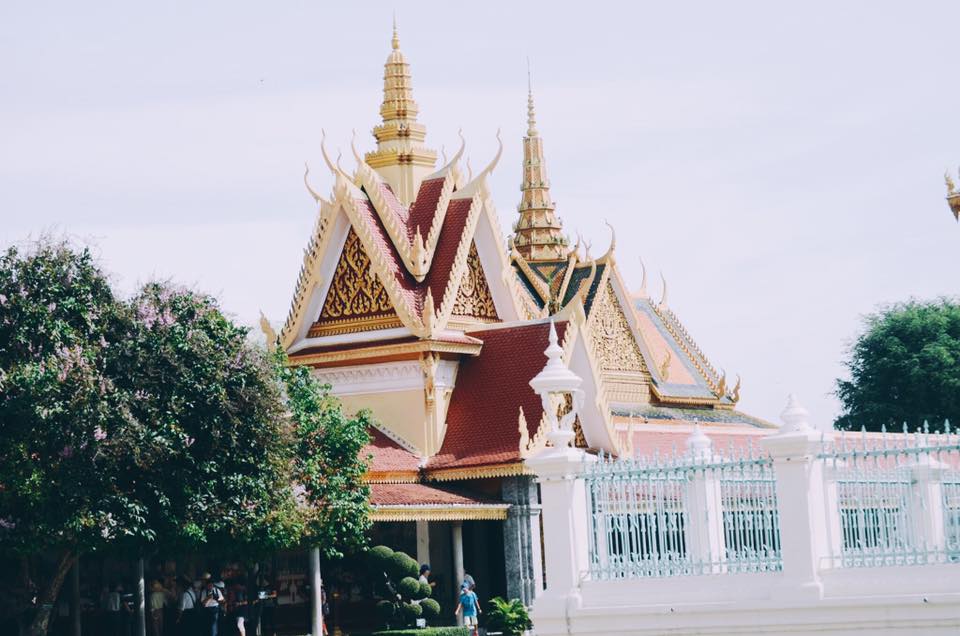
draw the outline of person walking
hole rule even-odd
[[[120,584],[115,584],[107,595],[105,607],[109,629],[112,636],[124,636],[123,633],[124,622],[122,596],[124,587]]]
[[[478,615],[482,613],[476,593],[472,590],[468,582],[464,581],[461,588],[458,605],[455,611],[455,618],[462,611],[464,626],[473,628],[473,636],[478,636]]]

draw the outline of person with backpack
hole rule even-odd
[[[478,636],[478,615],[482,613],[476,593],[471,589],[470,584],[465,581],[461,587],[458,605],[455,611],[455,616],[459,615],[462,610],[464,625],[473,628],[473,635]]]
[[[209,575],[205,575],[205,586],[200,597],[200,605],[203,619],[203,632],[204,636],[218,636],[219,621],[221,612],[221,607],[225,599],[222,590],[217,586]]]

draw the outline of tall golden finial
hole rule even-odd
[[[528,88],[528,124],[527,137],[534,137],[538,136],[538,132],[536,128],[535,113],[534,102],[532,88],[532,79],[529,56],[527,60]]]
[[[410,68],[400,47],[396,16],[394,15],[390,52],[384,66],[384,78],[383,99],[380,107],[381,123],[372,130],[378,147],[365,155],[365,161],[372,168],[388,183],[402,204],[409,205],[416,196],[422,178],[434,171],[437,153],[423,145],[426,134],[426,127],[417,121],[419,107],[413,98]]]
[[[567,240],[562,231],[562,225],[554,211],[555,207],[550,195],[543,149],[543,141],[537,130],[532,85],[532,76],[529,57],[527,61],[528,87],[527,122],[529,127],[523,140],[523,178],[521,186],[522,196],[518,209],[520,216],[514,227],[514,246],[526,261],[563,261],[567,259]]]

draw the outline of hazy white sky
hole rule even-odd
[[[475,170],[490,159],[499,127],[507,146],[492,185],[504,229],[516,214],[526,94],[526,56],[532,60],[539,121],[558,210],[571,234],[580,231],[600,253],[608,241],[607,218],[618,231],[618,259],[630,284],[639,285],[640,255],[651,270],[652,292],[659,297],[658,269],[667,275],[670,303],[716,366],[743,377],[743,410],[775,420],[789,392],[796,392],[820,425],[834,418],[838,405],[830,395],[846,343],[857,333],[860,316],[884,302],[957,293],[959,229],[944,203],[943,170],[960,163],[960,58],[956,55],[959,2],[484,2],[202,2],[5,2],[0,9],[0,245],[54,230],[94,244],[124,291],[153,277],[171,277],[216,294],[239,320],[254,325],[260,309],[277,322],[284,318],[316,209],[301,183],[304,159],[311,161],[316,189],[331,187],[318,152],[321,127],[335,146],[347,147],[354,127],[369,150],[378,109],[394,8],[430,145],[453,150],[462,126]]]

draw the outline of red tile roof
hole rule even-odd
[[[518,420],[519,408],[523,408],[530,437],[535,435],[542,416],[541,402],[528,383],[543,367],[546,361],[543,352],[548,344],[549,323],[536,323],[470,333],[484,342],[479,357],[461,360],[456,384],[447,413],[447,428],[441,450],[428,461],[427,470],[473,467],[516,462],[520,461]],[[557,323],[557,332],[562,341],[566,323]]]
[[[479,505],[502,504],[503,502],[461,491],[448,490],[422,484],[412,484],[371,484],[371,494],[370,503],[375,506],[392,505]]]
[[[421,235],[425,240],[433,221],[443,184],[444,177],[422,181],[417,196],[409,211],[408,220],[408,226],[411,238],[416,233],[416,227],[420,228]]]
[[[361,456],[373,455],[368,469],[369,477],[376,479],[377,473],[409,473],[413,479],[418,475],[420,464],[420,458],[400,445],[378,429],[372,427],[369,431],[372,440],[361,452]]]

